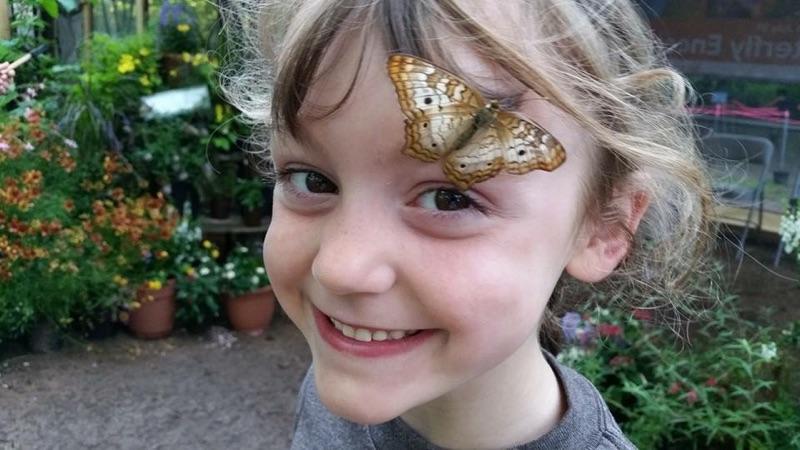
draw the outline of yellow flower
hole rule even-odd
[[[147,75],[142,75],[139,79],[140,84],[143,86],[147,87],[151,85],[151,83]]]
[[[143,47],[139,50],[139,54],[144,57],[148,56],[151,53],[149,49],[145,47]]]
[[[186,275],[190,277],[194,277],[195,275],[195,270],[193,267],[189,266],[187,266],[185,270]]]
[[[211,254],[212,258],[217,259],[220,255],[219,251],[217,249],[213,249],[211,252]]]
[[[134,301],[128,306],[130,306],[130,310],[135,310],[141,307],[141,305],[139,302],[135,301]]]
[[[176,27],[179,32],[184,33],[188,32],[191,28],[192,27],[188,24],[183,23],[179,24]]]
[[[204,240],[202,243],[203,247],[207,249],[208,249],[212,248],[213,244],[208,240]]]
[[[159,251],[157,255],[158,259],[166,259],[169,255],[169,254],[167,251],[163,250],[160,251]]]
[[[178,76],[178,71],[175,69],[170,69],[168,73],[169,76],[174,78]]]
[[[133,56],[129,54],[122,54],[118,63],[117,71],[121,74],[129,73],[135,70],[135,61]]]
[[[162,288],[162,284],[160,280],[149,280],[147,284],[148,289],[154,290],[158,290]]]
[[[192,64],[193,66],[197,66],[199,65],[207,62],[207,55],[203,53],[198,53],[192,56]]]
[[[181,55],[181,58],[184,63],[188,63],[190,62],[192,58],[191,54],[187,52],[183,52]]]

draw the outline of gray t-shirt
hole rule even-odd
[[[322,404],[318,396],[311,366],[301,386],[292,450],[368,449],[385,450],[406,450],[410,449],[437,450],[441,448],[430,443],[399,418],[381,424],[367,426],[354,423],[334,415]],[[553,368],[566,395],[568,408],[556,427],[538,439],[514,448],[518,450],[571,449],[632,449],[636,448],[622,433],[598,391],[587,379],[572,369],[558,363],[549,353],[545,353],[548,361]]]

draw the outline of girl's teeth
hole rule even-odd
[[[415,334],[417,330],[410,330],[406,331],[402,330],[393,330],[389,331],[383,330],[377,330],[372,332],[366,329],[354,328],[333,318],[330,318],[335,328],[347,337],[363,342],[394,340],[403,339],[405,336]]]
[[[403,338],[406,334],[404,331],[396,330],[394,330],[389,332],[389,337],[393,339],[399,339]]]
[[[372,340],[379,341],[383,341],[387,339],[388,338],[388,334],[387,332],[382,330],[379,330],[372,333]]]

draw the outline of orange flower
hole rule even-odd
[[[101,218],[105,217],[106,213],[106,210],[104,206],[101,201],[97,200],[93,203],[92,208],[93,212],[96,218]]]
[[[42,175],[41,171],[37,170],[30,170],[22,173],[22,180],[25,185],[34,186],[39,185],[42,179]]]
[[[66,199],[63,204],[64,209],[68,212],[72,212],[74,209],[74,201],[71,199]]]
[[[117,187],[112,190],[111,195],[111,196],[115,201],[120,202],[124,199],[125,195],[124,190],[121,188]]]
[[[60,156],[58,162],[65,171],[69,173],[73,171],[76,167],[76,163],[69,153],[63,152]]]

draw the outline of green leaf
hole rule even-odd
[[[52,18],[56,18],[59,16],[58,5],[57,0],[38,0],[40,5]]]

